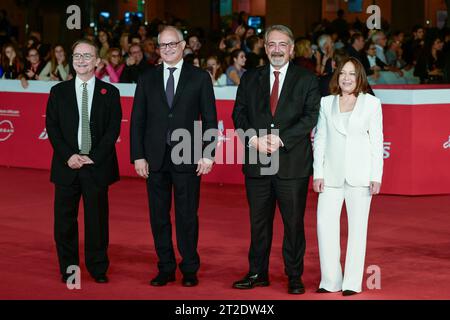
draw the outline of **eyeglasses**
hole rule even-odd
[[[278,43],[274,42],[270,42],[266,44],[269,49],[272,50],[276,48],[278,46],[280,49],[285,50],[288,48],[289,44],[290,43],[282,42]]]
[[[168,48],[173,49],[177,47],[177,45],[183,41],[185,40],[181,40],[177,42],[161,43],[157,46],[161,49],[166,49]]]
[[[79,54],[81,53],[76,53],[72,55],[74,61],[75,60],[80,60],[82,56],[85,61],[90,61],[93,57],[93,55],[89,53]]]

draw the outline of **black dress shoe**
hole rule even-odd
[[[238,289],[251,289],[257,286],[263,286],[261,287],[269,286],[270,282],[269,284],[268,276],[264,274],[255,274],[249,273],[242,279],[238,281],[234,282],[232,287]]]
[[[302,282],[301,278],[297,277],[295,278],[289,278],[288,285],[288,293],[291,294],[304,294],[305,292],[305,288],[303,283]]]
[[[357,292],[350,290],[344,290],[342,294],[344,296],[349,296],[357,294]]]
[[[108,277],[105,275],[101,275],[97,276],[94,276],[94,279],[96,283],[108,283],[109,281]]]
[[[150,285],[155,286],[164,286],[169,282],[174,282],[175,280],[175,274],[171,273],[173,274],[162,273],[160,272],[157,276],[150,281]]]
[[[199,281],[196,275],[197,274],[184,274],[182,280],[182,285],[186,287],[193,287],[198,285]]]
[[[316,293],[331,293],[331,291],[329,291],[323,288],[318,288],[316,291]]]

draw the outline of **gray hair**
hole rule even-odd
[[[385,35],[383,31],[378,31],[374,33],[371,38],[374,43],[377,44],[378,40],[384,35]]]
[[[318,39],[317,41],[318,45],[322,50],[323,52],[324,48],[325,45],[329,40],[332,41],[332,39],[330,35],[326,34],[322,34]]]
[[[264,38],[264,42],[267,43],[268,37],[271,32],[276,31],[277,31],[284,34],[289,37],[291,44],[294,44],[294,36],[291,30],[287,26],[281,25],[275,25],[268,27],[265,32]]]
[[[184,39],[183,33],[177,28],[173,26],[165,26],[162,31],[158,34],[157,41],[159,45],[160,43],[160,36],[163,32],[168,31],[173,31],[177,33],[179,40],[179,41],[183,41]]]

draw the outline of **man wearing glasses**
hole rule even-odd
[[[267,29],[265,35],[265,48],[270,64],[263,67],[251,70],[245,73],[238,88],[233,114],[234,128],[246,131],[253,128],[257,134],[244,141],[246,158],[243,169],[250,212],[251,238],[249,253],[249,270],[246,276],[232,285],[237,289],[251,289],[257,286],[269,286],[269,258],[271,249],[274,217],[277,202],[284,225],[283,255],[286,275],[288,276],[288,294],[303,294],[305,290],[302,279],[305,248],[304,215],[309,181],[313,163],[310,133],[317,123],[320,105],[320,97],[317,78],[307,70],[296,66],[290,60],[294,47],[294,38],[290,29],[282,25],[275,25]],[[249,153],[256,149],[260,153],[270,155],[272,161],[278,161],[278,172],[267,174],[262,169],[266,167],[260,160],[257,164],[248,163]]]
[[[144,58],[144,55],[141,46],[138,44],[132,44],[129,50],[129,55],[126,61],[126,65],[124,69],[120,78],[120,82],[125,83],[137,83],[139,76],[143,74],[148,69],[151,67]]]
[[[200,266],[200,259],[197,251],[198,233],[198,213],[201,175],[208,174],[212,169],[214,154],[203,155],[202,149],[217,142],[217,130],[212,140],[203,142],[201,137],[194,136],[195,122],[201,120],[203,133],[209,129],[217,129],[217,119],[214,93],[210,77],[206,71],[183,62],[183,51],[186,45],[181,31],[169,25],[158,36],[158,42],[163,63],[147,71],[139,80],[137,84],[131,118],[131,160],[138,175],[146,179],[150,213],[150,220],[156,252],[158,256],[158,275],[149,282],[153,286],[162,286],[174,281],[177,266],[172,241],[172,228],[170,214],[172,199],[172,188],[174,196],[177,246],[182,259],[179,266],[183,274],[182,285],[188,287],[196,286],[198,282],[197,273]],[[187,155],[188,161],[180,161],[176,137],[171,134],[180,129],[189,134],[187,148],[182,150],[183,158]],[[185,145],[184,136],[181,142]]]
[[[47,105],[46,118],[46,127],[51,144],[54,150],[51,169],[51,181],[55,184],[54,213],[54,235],[63,283],[74,278],[67,272],[69,266],[79,266],[78,237],[78,225],[77,221],[79,202],[83,197],[85,228],[85,259],[87,270],[97,283],[107,283],[108,279],[106,274],[109,266],[107,251],[109,239],[108,224],[108,186],[119,180],[119,173],[115,145],[119,135],[122,115],[119,92],[115,87],[94,77],[95,68],[100,61],[97,47],[88,40],[79,40],[73,46],[73,64],[76,74],[74,79],[62,82],[52,87]]]

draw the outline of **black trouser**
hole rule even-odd
[[[171,148],[167,147],[162,168],[156,172],[150,172],[147,182],[147,187],[149,200],[150,216],[150,220],[156,252],[159,259],[158,264],[159,272],[172,273],[176,271],[176,262],[172,240],[172,229],[170,213],[172,198],[172,187],[174,191],[175,213],[177,247],[182,258],[182,260],[179,266],[182,273],[196,273],[200,265],[200,259],[197,251],[198,237],[198,215],[200,184],[200,178],[195,173],[177,172],[171,160],[170,156]]]
[[[300,277],[303,273],[303,261],[305,250],[304,215],[308,188],[309,178],[291,179],[281,179],[275,176],[265,176],[267,177],[255,178],[246,177],[245,181],[248,201],[250,210],[251,236],[251,243],[249,253],[250,273],[268,274],[269,266],[269,259],[272,241],[274,215],[277,202],[278,203],[284,226],[283,255],[285,267],[285,273],[290,277]]]
[[[86,166],[78,170],[77,176],[73,184],[69,186],[55,185],[54,220],[54,236],[58,255],[60,270],[61,274],[66,274],[67,267],[71,265],[79,265],[78,230],[78,223],[77,218],[80,198],[83,197],[85,229],[85,260],[87,269],[91,275],[95,277],[101,275],[106,274],[109,264],[107,253],[109,241],[109,234],[108,217],[109,213],[108,202],[108,186],[98,186],[92,176],[89,168]]]

